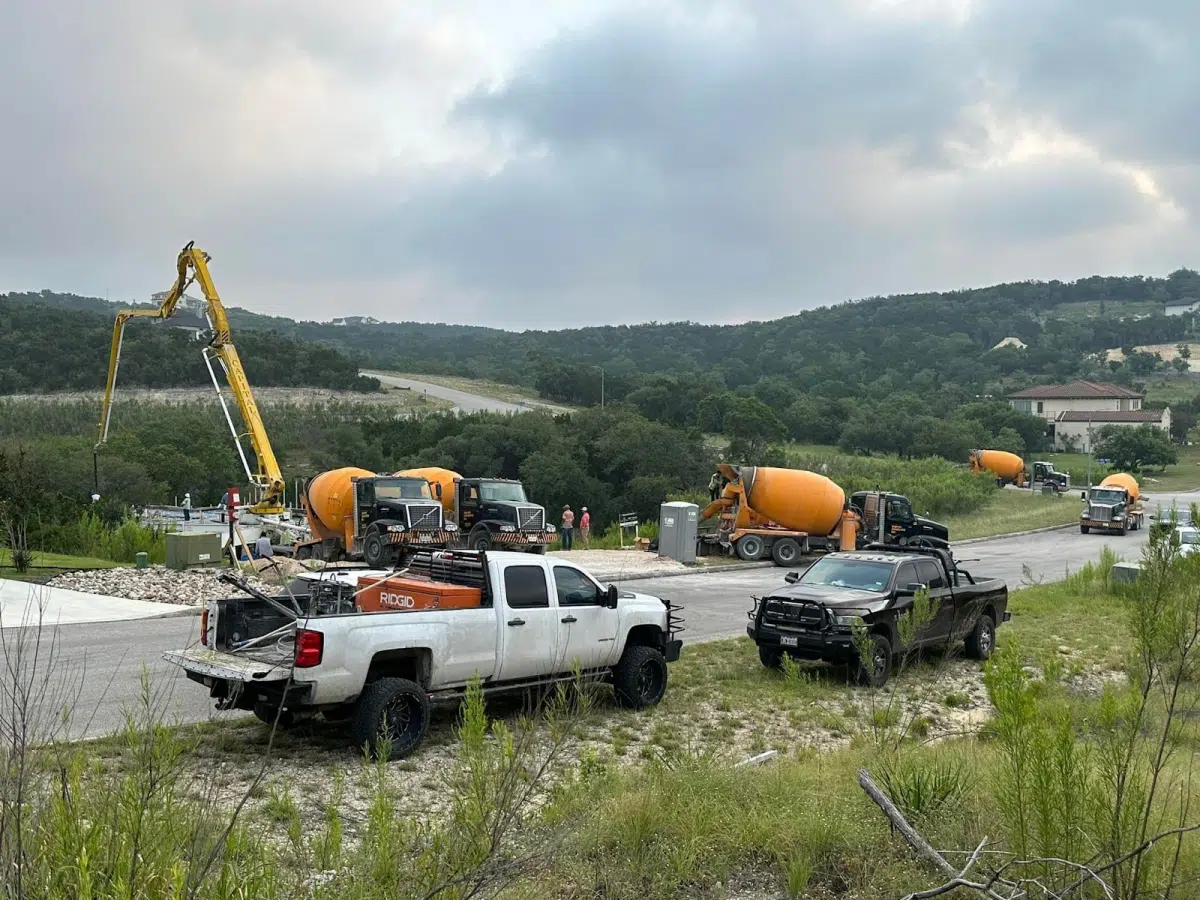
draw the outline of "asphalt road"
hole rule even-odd
[[[436,384],[374,372],[365,371],[362,373],[378,379],[385,384],[409,389],[451,402],[453,406],[453,411],[470,413],[482,412],[518,413],[541,407],[556,411],[565,411],[561,408],[539,403],[518,404],[481,396]]]
[[[212,715],[211,704],[201,687],[185,680],[177,669],[160,661],[161,652],[183,647],[196,640],[199,618],[189,617],[56,627],[43,636],[45,642],[52,640],[65,677],[78,692],[72,731],[75,737],[105,734],[122,727],[125,712],[139,703],[143,667],[148,674],[156,706],[168,720],[199,721]],[[1097,558],[1106,543],[1125,559],[1137,559],[1148,536],[1145,530],[1121,536],[1082,535],[1074,528],[1020,536],[996,538],[957,547],[956,555],[973,574],[1005,578],[1011,590],[1021,587],[1028,578],[1051,582]],[[752,598],[779,585],[782,573],[774,567],[709,571],[695,574],[628,581],[630,589],[665,597],[685,607],[685,644],[742,634]],[[1151,505],[1176,501],[1182,506],[1200,501],[1200,492],[1176,495],[1154,495]],[[11,645],[18,631],[5,631],[3,639]],[[1078,503],[1069,493],[1063,503]]]

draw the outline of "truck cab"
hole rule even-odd
[[[500,548],[544,554],[555,533],[555,527],[546,521],[545,507],[529,502],[521,481],[496,478],[462,478],[455,482],[454,522],[467,549],[478,551]]]
[[[418,548],[444,547],[458,529],[456,523],[445,523],[441,504],[427,480],[422,478],[386,476],[354,479],[355,523],[354,536],[348,551],[351,556],[360,555],[371,567],[385,567],[402,563],[407,554]]]
[[[1051,485],[1059,494],[1070,489],[1070,478],[1069,474],[1056,471],[1052,463],[1044,461],[1034,461],[1032,465],[1032,481],[1034,486],[1040,485]]]
[[[1091,531],[1100,531],[1124,535],[1127,531],[1141,529],[1144,518],[1144,512],[1126,489],[1122,487],[1102,484],[1081,492],[1081,498],[1084,504],[1080,517],[1080,533],[1087,534]]]
[[[859,547],[868,543],[877,543],[904,546],[910,545],[944,548],[949,546],[948,526],[915,514],[908,498],[899,494],[877,491],[859,491],[850,496],[850,505],[862,520],[863,525],[858,538]]]

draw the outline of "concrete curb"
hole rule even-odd
[[[1014,538],[1076,528],[1077,524],[1072,524],[1049,526],[1020,532],[1006,533],[983,537],[951,542],[951,549],[958,546],[965,546],[990,541],[995,541],[1010,538]]]

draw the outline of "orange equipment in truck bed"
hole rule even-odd
[[[417,611],[435,609],[462,609],[479,608],[482,604],[482,590],[477,587],[452,584],[433,580],[423,576],[410,574],[385,577],[361,575],[358,580],[357,606],[363,612],[400,611]]]

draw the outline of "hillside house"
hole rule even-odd
[[[1084,452],[1091,452],[1095,433],[1102,428],[1111,425],[1133,427],[1148,424],[1170,433],[1171,417],[1169,408],[1161,410],[1147,410],[1143,408],[1144,394],[1117,385],[1080,380],[1069,384],[1033,387],[1008,396],[1014,409],[1041,417],[1051,424],[1053,443],[1057,450],[1073,446]]]

